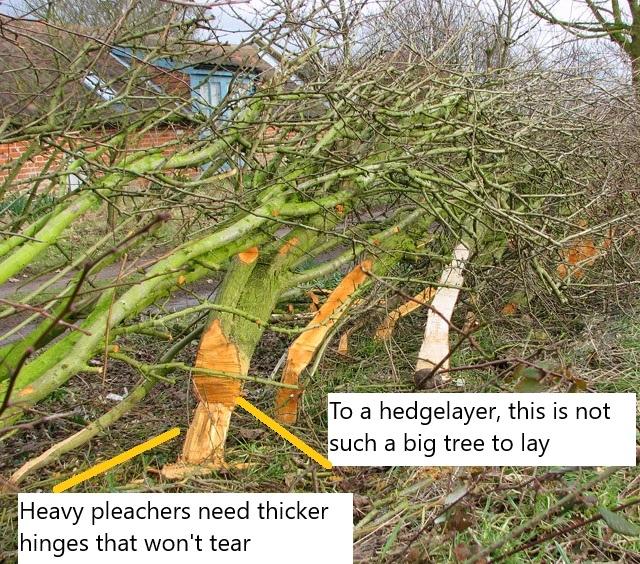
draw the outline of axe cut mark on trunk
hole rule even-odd
[[[464,281],[464,268],[470,254],[469,248],[462,241],[454,249],[452,262],[442,273],[439,282],[440,286],[435,293],[427,319],[423,341],[419,353],[414,378],[417,388],[433,387],[445,380],[442,374],[432,374],[435,368],[447,370],[449,366],[449,335],[450,323],[460,290]]]
[[[231,417],[236,399],[241,393],[241,381],[233,378],[222,378],[205,375],[198,375],[197,368],[203,368],[231,375],[245,375],[248,370],[248,361],[244,359],[236,346],[228,340],[223,331],[219,319],[214,319],[202,337],[197,354],[195,365],[196,370],[193,379],[194,386],[199,402],[186,435],[181,456],[176,464],[166,465],[161,472],[166,478],[176,479],[218,468],[224,467],[224,450]]]
[[[372,268],[372,260],[365,260],[346,275],[330,295],[300,336],[293,342],[288,351],[282,382],[286,384],[298,385],[300,375],[309,364],[331,328],[346,309],[352,296],[361,284],[365,282],[369,276],[365,273]],[[283,423],[292,424],[296,422],[300,392],[285,388],[280,388],[276,396],[276,419]]]

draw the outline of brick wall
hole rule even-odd
[[[7,178],[12,175],[11,183],[6,193],[19,193],[32,188],[34,179],[44,174],[55,174],[60,167],[62,158],[69,162],[69,157],[59,152],[52,160],[50,156],[56,153],[48,147],[34,152],[33,156],[20,163],[20,159],[30,147],[31,141],[17,141],[19,142],[0,144],[0,190]],[[172,127],[162,127],[150,130],[141,137],[130,141],[127,147],[120,152],[118,158],[122,157],[125,152],[131,152],[167,146],[167,154],[177,149],[172,143],[183,138],[192,140],[193,130],[188,128]],[[117,134],[116,130],[107,131],[102,130],[93,137],[86,134],[81,137],[63,139],[58,145],[73,146],[87,152],[97,148],[91,145],[91,139],[98,139],[102,141],[107,141]],[[260,162],[267,163],[273,156],[273,152],[267,145],[262,151],[253,156]],[[264,134],[265,140],[277,137],[278,129],[269,126]],[[197,173],[197,169],[186,169],[181,172],[191,177]],[[39,185],[39,189],[45,190],[50,186],[49,181],[45,178],[43,182]],[[141,179],[135,183],[143,186],[147,180]],[[295,137],[295,132],[289,132],[287,138]]]
[[[29,158],[20,163],[20,159],[29,149],[32,141],[18,141],[11,143],[0,144],[0,186],[11,174],[12,180],[7,192],[20,191],[32,187],[32,180],[43,174],[52,174],[56,172],[62,159],[66,157],[59,153],[51,160],[51,156],[56,152],[50,148],[39,149]],[[164,146],[188,134],[190,130],[168,127],[152,129],[145,133],[143,137],[130,144],[125,150],[130,152]],[[90,147],[87,138],[78,138],[74,145],[82,146],[84,151],[90,151],[96,147]],[[108,139],[115,135],[117,131],[101,131],[99,139]],[[67,140],[62,143],[70,144],[72,140]],[[51,161],[47,167],[47,161]]]
[[[0,182],[10,175],[10,171],[14,166],[15,161],[19,159],[29,147],[30,143],[26,141],[13,142],[15,143],[0,144]],[[15,176],[16,180],[22,180],[38,175],[42,169],[46,161],[45,154],[36,154],[32,160],[27,161],[21,165],[19,170]]]

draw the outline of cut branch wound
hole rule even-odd
[[[346,309],[354,293],[368,278],[366,272],[372,268],[372,260],[365,260],[348,274],[343,279],[330,295],[301,335],[294,342],[289,348],[282,382],[287,384],[298,385],[300,375],[309,364],[331,328]],[[301,392],[284,388],[279,390],[276,396],[276,418],[281,422],[291,424],[295,423],[297,418],[298,404]]]
[[[235,400],[241,393],[241,380],[229,378],[214,378],[204,375],[198,375],[197,370],[193,380],[195,389],[199,402],[186,436],[180,461],[186,464],[206,464],[221,465],[224,460],[224,447]],[[241,354],[236,345],[229,341],[223,332],[219,319],[214,319],[202,337],[194,366],[231,374],[244,375],[248,372],[248,362]]]
[[[375,334],[376,340],[384,341],[388,339],[392,336],[395,326],[399,319],[411,313],[422,306],[427,302],[433,298],[436,292],[435,288],[427,288],[406,302],[391,311],[378,327]]]

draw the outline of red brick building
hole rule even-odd
[[[66,182],[71,189],[81,182],[82,174],[63,174],[66,164],[119,134],[124,134],[118,155],[106,150],[103,159],[110,161],[123,152],[165,146],[169,148],[183,138],[197,139],[206,129],[207,120],[216,118],[216,109],[225,97],[245,94],[255,80],[273,71],[255,47],[199,43],[176,56],[148,46],[116,46],[99,36],[77,28],[62,29],[44,22],[0,17],[0,193],[30,191],[37,177],[41,186],[50,186],[55,179],[63,190]],[[136,126],[136,122],[153,126]]]

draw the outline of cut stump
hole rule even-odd
[[[449,330],[453,313],[464,278],[464,268],[470,254],[469,248],[461,241],[454,250],[452,263],[442,272],[439,282],[440,286],[435,293],[428,315],[422,344],[419,353],[414,378],[415,385],[419,389],[436,387],[449,379],[442,371],[449,369]]]
[[[181,456],[176,464],[166,465],[160,473],[168,479],[177,479],[209,472],[226,467],[224,459],[226,439],[236,399],[241,393],[241,381],[232,377],[234,375],[246,375],[248,368],[248,363],[240,352],[237,346],[226,337],[218,319],[214,319],[202,336],[196,358],[193,382],[199,401],[185,439]],[[229,374],[229,378],[214,376],[196,372],[198,368]]]

